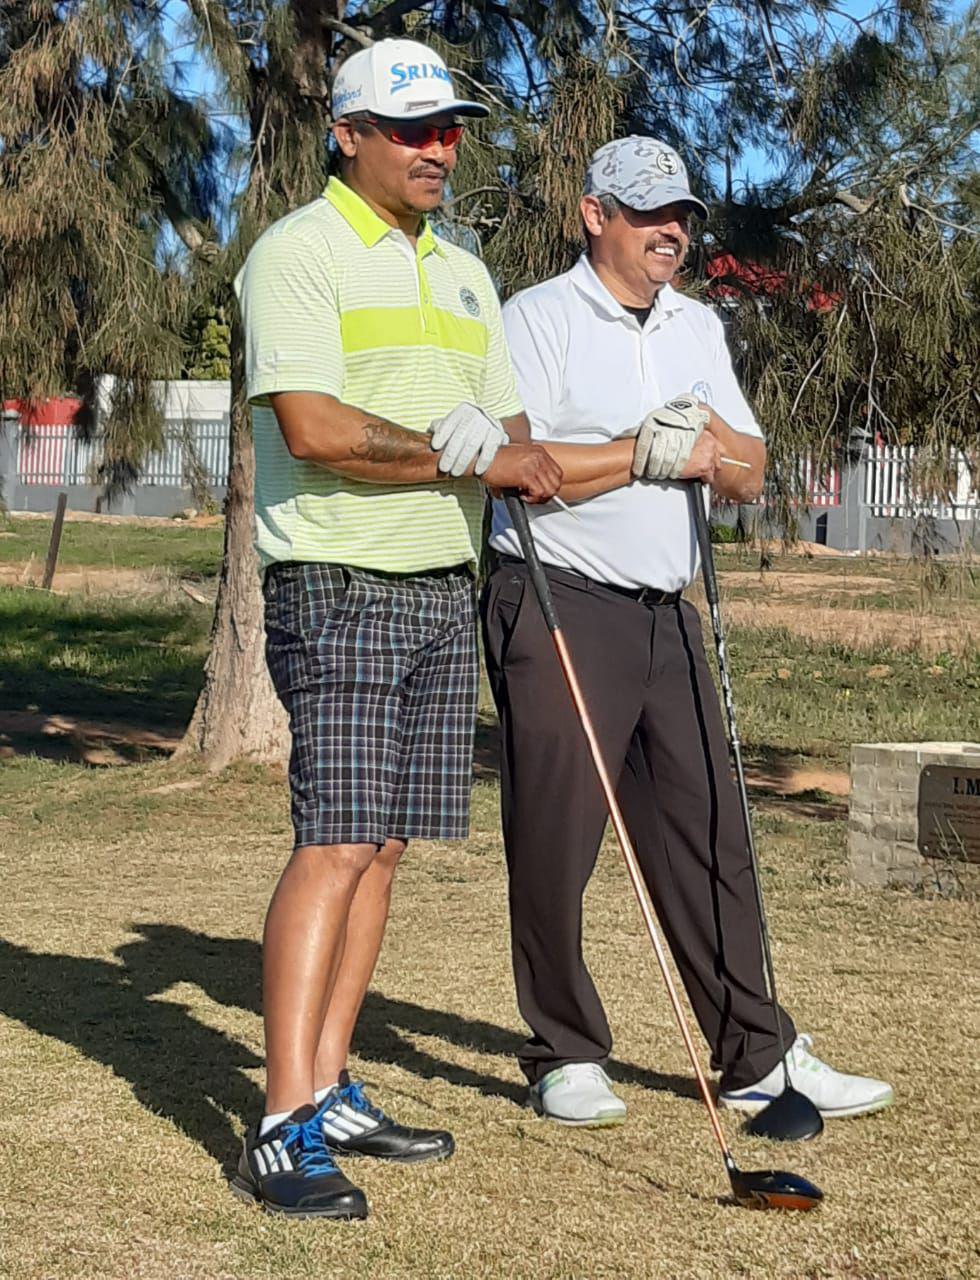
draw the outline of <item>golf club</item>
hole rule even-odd
[[[591,753],[610,817],[668,994],[669,999],[706,1108],[714,1135],[720,1148],[735,1200],[742,1206],[764,1209],[807,1210],[815,1208],[824,1197],[815,1185],[794,1174],[778,1171],[743,1172],[736,1165],[723,1133],[717,1111],[701,1066],[669,967],[656,923],[653,906],[641,874],[637,857],[624,821],[564,639],[549,585],[538,557],[524,504],[516,494],[507,493],[506,503],[521,545],[538,601]]]
[[[701,560],[703,581],[713,629],[721,686],[727,717],[730,748],[735,772],[745,834],[750,857],[770,1001],[775,1015],[778,1044],[783,1067],[784,1091],[750,1120],[746,1128],[754,1135],[784,1141],[808,1139],[818,1136],[824,1128],[824,1122],[816,1106],[792,1086],[789,1075],[781,1012],[777,999],[774,970],[749,806],[724,635],[713,552],[700,482],[692,482],[689,487],[689,496]]]

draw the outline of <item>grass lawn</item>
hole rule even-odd
[[[88,566],[96,568],[163,569],[176,576],[205,577],[215,575],[220,565],[223,542],[223,526],[219,523],[201,525],[172,521],[141,525],[108,523],[67,519],[64,525],[59,554],[59,566]],[[0,562],[27,562],[33,557],[43,566],[48,549],[52,522],[45,519],[0,517]]]
[[[792,1217],[735,1208],[617,853],[605,847],[588,893],[584,944],[616,1037],[612,1075],[631,1112],[623,1129],[580,1132],[548,1125],[528,1111],[513,1055],[522,1032],[510,979],[498,791],[489,750],[475,788],[473,833],[467,842],[413,845],[398,876],[388,937],[358,1032],[353,1069],[404,1122],[451,1127],[458,1141],[455,1159],[439,1167],[347,1166],[373,1207],[366,1224],[282,1223],[239,1204],[224,1185],[243,1128],[262,1108],[259,940],[266,903],[291,841],[285,780],[276,770],[241,765],[215,776],[161,757],[111,769],[41,758],[18,748],[0,763],[0,846],[5,854],[0,920],[0,1275],[16,1280],[256,1280],[260,1278],[641,1280],[819,1280],[949,1280],[980,1275],[980,1228],[969,1191],[977,1131],[975,974],[980,958],[977,902],[849,886],[841,805],[819,794],[784,800],[756,791],[759,842],[783,1000],[829,1060],[892,1080],[898,1100],[893,1110],[862,1120],[832,1122],[817,1143],[787,1149],[745,1137],[729,1114],[723,1125],[744,1168],[786,1167],[816,1181],[828,1196],[818,1213]],[[975,735],[979,669],[969,652],[919,654],[904,647],[851,649],[786,630],[738,625],[732,636],[740,715],[754,760],[842,764],[852,738]],[[153,598],[42,597],[39,592],[0,588],[0,714],[29,708],[176,727],[194,703],[209,620],[207,607]]]
[[[32,589],[0,588],[0,633],[4,638],[0,662],[0,710],[26,710],[125,720],[156,727],[181,727],[189,718],[199,688],[210,626],[210,611],[186,598],[58,596]]]

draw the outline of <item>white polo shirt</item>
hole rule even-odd
[[[712,310],[664,285],[644,326],[612,297],[583,255],[571,271],[518,294],[503,307],[504,326],[521,395],[535,440],[597,445],[633,432],[648,413],[680,393],[693,393],[736,430],[761,439],[762,433],[735,379],[721,321]],[[646,586],[671,591],[686,588],[698,571],[698,556],[685,483],[635,481],[628,485],[575,504],[577,519],[552,505],[527,507],[539,555],[545,563],[573,570],[596,580],[633,589]],[[494,502],[491,544],[501,552],[520,557],[520,547],[502,501]]]

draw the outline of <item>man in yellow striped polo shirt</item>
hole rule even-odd
[[[506,350],[497,298],[484,266],[467,252],[435,237],[425,215],[439,204],[467,116],[486,115],[485,107],[458,99],[442,59],[414,41],[385,40],[348,58],[335,80],[333,106],[340,170],[320,199],[280,220],[258,240],[236,284],[245,322],[248,392],[253,408],[257,542],[265,573],[267,656],[275,686],[289,714],[293,745],[289,770],[296,845],[270,903],[263,939],[263,989],[267,1066],[266,1115],[247,1135],[232,1190],[273,1213],[353,1219],[367,1215],[366,1198],[338,1170],[333,1157],[355,1154],[405,1162],[444,1158],[454,1150],[450,1134],[399,1126],[369,1101],[345,1071],[351,1035],[381,945],[394,869],[410,838],[461,838],[467,834],[477,682],[473,567],[478,557],[483,508],[482,483],[519,490],[527,501],[547,501],[560,487],[562,469],[538,446],[532,445]]]

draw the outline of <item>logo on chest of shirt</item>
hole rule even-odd
[[[699,402],[710,405],[712,404],[712,391],[710,383],[702,380],[695,383],[691,389],[691,395],[695,397]]]
[[[468,314],[474,317],[480,317],[481,310],[478,298],[472,290],[465,286],[459,289],[459,298],[464,308]]]

